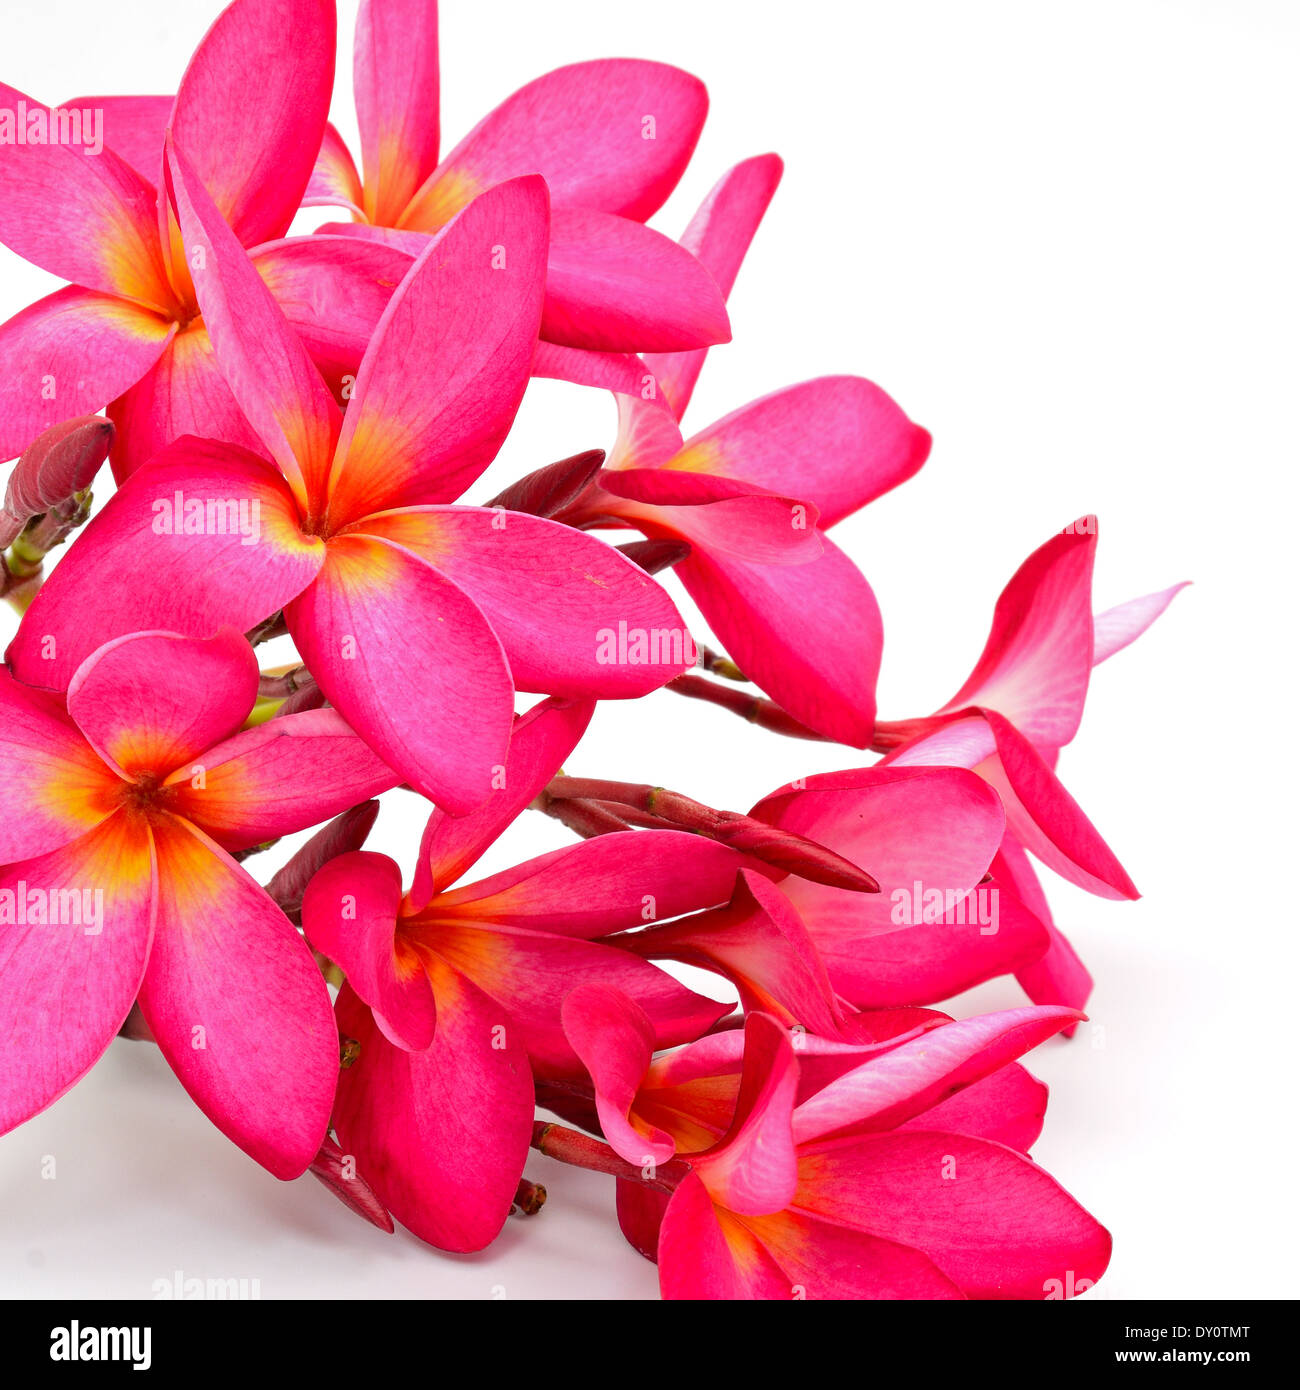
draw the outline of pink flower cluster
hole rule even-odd
[[[102,150],[60,140],[57,121],[0,147],[0,241],[70,283],[0,325],[0,458],[17,457],[0,517],[0,585],[23,616],[0,678],[0,1127],[19,1126],[77,1083],[119,1033],[153,1039],[193,1099],[225,1135],[280,1179],[312,1171],[360,1215],[449,1251],[480,1250],[545,1194],[523,1175],[531,1149],[612,1176],[611,1210],[672,1298],[1049,1298],[1087,1288],[1107,1267],[1110,1235],[1029,1157],[1048,1097],[1018,1058],[1081,1020],[1092,980],[1053,919],[1029,857],[1101,897],[1135,898],[1133,881],[1054,771],[1079,726],[1092,668],[1138,637],[1177,589],[1093,615],[1094,519],[1072,522],[1022,563],[997,601],[985,651],[954,697],[921,718],[877,718],[882,616],[866,578],[828,535],[836,523],[917,473],[931,441],[881,388],[856,376],[823,377],[774,392],[685,437],[681,424],[708,348],[730,338],[726,300],[783,170],[775,154],[745,160],[722,177],[677,242],[646,225],[687,168],[707,112],[705,87],[680,69],[631,59],[575,63],[528,83],[441,156],[434,0],[363,0],[354,45],[360,168],[329,121],[337,38],[332,0],[235,0],[215,19],[171,97],[80,97],[67,108],[103,112]],[[739,713],[767,730],[884,755],[779,787],[744,815],[652,786],[565,774],[599,701],[636,699],[664,687]],[[539,469],[481,506],[460,501],[497,455],[537,375],[615,394],[620,425],[612,446]],[[399,787],[432,805],[413,876],[365,845],[382,794]],[[529,807],[577,831],[577,843],[484,878],[472,867]],[[933,1007],[975,984],[1013,973],[1029,1005],[959,1020]],[[329,822],[263,886],[243,862],[275,839]],[[698,644],[656,573],[678,577],[728,655]],[[663,962],[711,971],[733,1004],[693,992]],[[327,204],[351,218],[290,236],[300,208]],[[298,659],[262,672],[256,646],[287,633]],[[90,485],[107,458],[117,487],[88,525]],[[0,84],[0,108],[37,111],[38,102]],[[812,623],[839,634],[833,657],[809,635]],[[47,578],[44,557],[79,531]],[[637,532],[619,547],[592,532]]]

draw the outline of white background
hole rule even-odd
[[[656,225],[676,234],[717,176],[738,159],[774,148],[788,172],[731,299],[735,343],[713,353],[687,421],[696,428],[768,390],[826,372],[861,372],[885,386],[937,439],[923,474],[835,532],[874,584],[887,622],[881,717],[927,713],[955,691],[981,648],[996,594],[1023,557],[1081,511],[1100,513],[1097,608],[1188,578],[1196,580],[1146,638],[1097,673],[1080,737],[1061,757],[1061,774],[1146,894],[1137,904],[1104,903],[1051,879],[1052,905],[1098,979],[1091,1029],[1030,1059],[1054,1093],[1037,1157],[1115,1233],[1115,1261],[1094,1297],[1295,1297],[1295,1039],[1294,594],[1297,337],[1297,9],[1279,0],[1127,0],[1123,3],[769,3],[453,0],[442,16],[444,147],[534,74],[574,59],[629,54],[673,61],[707,80],[714,104],[695,162]],[[0,1142],[0,1293],[147,1296],[159,1277],[256,1277],[263,1296],[654,1297],[656,1274],[617,1234],[607,1182],[536,1158],[527,1171],[550,1188],[550,1204],[479,1257],[450,1257],[362,1225],[310,1179],[278,1184],[202,1119],[151,1046],[117,1042],[89,1078],[46,1113]],[[0,76],[48,103],[81,93],[170,91],[217,6],[176,0],[6,0]],[[570,769],[654,781],[738,810],[791,776],[863,762],[852,750],[786,741],[664,692],[631,706],[603,706]],[[611,440],[613,406],[600,395],[546,382],[531,389],[516,433],[473,501],[531,467]],[[54,286],[50,278],[0,250],[0,319]],[[561,828],[533,815],[487,861],[493,870],[566,840]],[[372,842],[411,863],[420,820],[409,797],[388,809]],[[334,118],[355,150],[349,83],[353,3],[343,3]],[[960,1013],[1024,1002],[1012,981],[986,986],[950,1006]],[[57,1179],[41,1180],[42,1156],[56,1156]],[[835,645],[810,612],[810,640]]]

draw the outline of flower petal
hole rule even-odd
[[[331,703],[376,753],[420,791],[452,814],[467,814],[488,799],[497,769],[505,766],[513,709],[513,686],[501,646],[485,617],[466,594],[410,552],[373,537],[339,536],[330,541],[327,562],[315,583],[286,608],[286,617],[297,648]],[[420,700],[410,699],[409,682],[412,670],[421,672]]]
[[[102,112],[104,143],[151,186],[156,187],[159,181],[165,132],[168,127],[175,100],[171,95],[128,96],[116,95],[95,95],[75,98],[61,104],[64,108]]]
[[[93,748],[128,779],[150,772],[163,777],[230,736],[239,728],[256,700],[259,672],[256,657],[240,631],[226,627],[209,640],[187,638],[165,633],[134,633],[106,644],[79,666],[68,689],[68,711]]]
[[[10,1130],[53,1102],[80,1079],[106,1049],[129,1012],[144,974],[154,928],[155,864],[148,830],[119,815],[53,853],[0,869],[0,1033],[7,1043],[0,1051],[0,1134]],[[37,903],[43,905],[40,922],[31,921]]]
[[[303,206],[342,206],[360,214],[363,197],[361,180],[352,157],[337,129],[327,121],[323,140],[303,200]]]
[[[715,1206],[703,1182],[692,1172],[677,1187],[664,1212],[659,1229],[658,1258],[661,1294],[666,1300],[790,1300],[793,1291],[787,1277],[768,1252],[740,1220]]]
[[[1189,586],[1190,581],[1185,581],[1165,590],[1140,597],[1110,609],[1094,617],[1094,638],[1093,667],[1098,665],[1133,642],[1146,631],[1165,610],[1180,591]]]
[[[194,826],[171,817],[154,825],[159,887],[158,928],[139,998],[142,1011],[171,1067],[204,1113],[239,1147],[281,1179],[296,1177],[311,1165],[326,1135],[338,1071],[337,1039],[328,992],[306,944],[267,895],[238,864]]]

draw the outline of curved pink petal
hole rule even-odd
[[[794,1197],[797,1180],[797,1164],[792,1124],[798,1079],[798,1065],[788,1032],[769,1016],[757,1012],[746,1018],[743,1066],[735,1114],[727,1134],[716,1147],[691,1161],[715,1203],[736,1214],[759,1215],[781,1211]]]
[[[1024,562],[999,596],[985,649],[966,683],[939,713],[948,713],[975,706],[997,710],[1039,748],[1056,750],[1070,741],[1078,729],[1093,662],[1092,576],[1096,545],[1095,518],[1086,518],[1044,544]]]
[[[407,505],[453,501],[479,476],[495,456],[512,423],[528,381],[541,310],[548,225],[547,189],[539,178],[513,180],[480,197],[422,251],[387,306],[362,363],[339,441],[330,487],[330,514],[335,526],[357,521],[373,512]]]
[[[0,864],[12,864],[54,851],[91,831],[112,813],[120,782],[103,763],[53,698],[16,681],[0,666]]]
[[[415,194],[438,164],[439,145],[439,79],[437,0],[363,0],[357,19],[354,50],[353,83],[360,131],[365,182],[365,213],[371,222],[394,226]]]
[[[739,1219],[715,1206],[703,1182],[692,1172],[677,1187],[662,1216],[658,1238],[658,1259],[661,1294],[667,1300],[790,1300],[794,1294],[790,1281],[768,1252]]]
[[[709,193],[679,242],[698,259],[714,278],[725,300],[729,296],[744,258],[781,179],[784,164],[776,154],[766,154],[745,160],[728,171]],[[707,352],[704,348],[691,351],[646,357],[646,365],[658,380],[660,391],[676,418],[681,419],[689,403]]]
[[[158,928],[139,996],[140,1008],[167,1060],[199,1107],[238,1146],[282,1180],[298,1176],[312,1163],[326,1135],[338,1071],[337,1037],[328,992],[307,946],[271,899],[234,860],[192,825],[170,817],[153,825],[158,877]]]
[[[604,1137],[621,1157],[631,1163],[645,1165],[664,1164],[673,1156],[676,1148],[671,1136],[652,1126],[637,1127],[629,1116],[655,1047],[655,1029],[643,1010],[625,994],[595,980],[573,989],[562,1003],[561,1016],[565,1037],[592,1079],[595,1089],[595,1102]]]
[[[185,436],[231,444],[243,450],[270,459],[270,453],[236,401],[218,363],[208,331],[199,319],[169,339],[154,366],[109,405],[107,413],[117,429],[110,460],[118,484]]]
[[[175,204],[197,298],[220,367],[238,404],[287,478],[303,508],[320,507],[341,419],[338,407],[313,362],[202,183],[182,146],[167,144],[168,191]]]
[[[1044,926],[1049,940],[1048,949],[1040,958],[1017,971],[1017,979],[1033,1002],[1041,1004],[1061,1004],[1081,1010],[1085,1008],[1093,987],[1093,979],[1066,937],[1055,925],[1046,897],[1026,853],[1011,834],[1006,834],[991,870],[1000,881],[1009,885],[1023,904]],[[1073,1036],[1074,1028],[1063,1030],[1066,1037]]]
[[[259,671],[255,653],[239,631],[226,627],[210,639],[197,639],[156,632],[131,634],[106,644],[84,662],[72,678],[67,695],[69,713],[96,752],[129,779],[149,772],[162,777],[194,759],[238,730],[256,700]]]
[[[968,1086],[900,1127],[904,1130],[915,1129],[957,1133],[993,1141],[1026,1153],[1040,1135],[1048,1101],[1048,1088],[1018,1063],[1011,1063]]]
[[[863,1133],[894,1129],[1019,1057],[1083,1016],[1073,1009],[1030,1007],[985,1014],[941,1026],[870,1059],[836,1079],[800,1105],[794,1116],[794,1133],[799,1144],[846,1132]]]
[[[0,355],[8,366],[0,382],[0,460],[18,456],[46,429],[70,417],[96,412],[143,377],[164,353],[176,326],[128,301],[70,286],[27,307],[0,326]]]
[[[386,856],[364,851],[340,855],[323,866],[304,891],[302,910],[304,930],[312,945],[342,968],[352,989],[371,1009],[384,1036],[396,1046],[408,1051],[424,1051],[434,1040],[436,1010],[433,994],[421,958],[397,938],[397,922],[402,893],[400,868]]]
[[[532,367],[532,376],[555,379],[619,393],[638,392],[652,387],[654,379],[640,359],[632,354],[595,352],[539,340]]]
[[[707,113],[707,91],[696,77],[664,64],[639,60],[611,59],[572,64],[552,71],[521,88],[485,117],[442,162],[405,212],[401,225],[429,231],[441,225],[479,190],[519,175],[542,174],[558,206],[598,209],[643,221],[661,206],[676,185],[691,156]]]
[[[395,1218],[422,1239],[446,1251],[481,1250],[495,1238],[507,1218],[529,1149],[533,1118],[533,1085],[525,1053],[498,1007],[470,982],[435,959],[427,963],[437,1002],[437,1029],[432,1047],[419,1053],[392,1047],[349,986],[344,986],[337,1003],[339,1033],[359,1043],[358,1059],[340,1073],[334,1121],[341,1146],[356,1156],[359,1167]]]
[[[549,1077],[582,1075],[582,1066],[564,1032],[561,1019],[562,1001],[575,987],[597,981],[623,992],[644,1011],[653,1027],[656,1047],[673,1046],[700,1037],[729,1007],[692,992],[664,971],[617,948],[547,932],[505,926],[489,921],[438,921],[436,898],[425,922],[406,919],[403,930],[466,977],[497,1003],[521,1038],[539,1074]]]
[[[604,835],[545,854],[481,881],[440,894],[436,900],[437,916],[479,920],[590,939],[729,901],[738,870],[752,861],[717,842],[679,830],[648,830]]]
[[[320,150],[302,201],[304,206],[341,206],[360,214],[363,195],[361,180],[354,161],[337,129],[327,121]]]
[[[1145,632],[1167,608],[1177,594],[1191,582],[1185,581],[1167,589],[1131,600],[1095,616],[1093,662],[1094,667],[1129,645]]]
[[[742,480],[760,490],[796,498],[816,506],[826,529],[914,475],[929,455],[930,433],[913,423],[883,390],[861,377],[821,377],[771,394],[741,408],[687,440],[681,452],[664,466],[670,470],[717,475]]]
[[[0,1134],[10,1130],[53,1102],[80,1079],[106,1049],[129,1012],[144,974],[154,927],[154,862],[149,830],[122,814],[50,854],[0,868],[0,1033],[7,1043],[0,1051]]]
[[[173,301],[161,260],[155,213],[155,196],[152,187],[108,147],[91,156],[89,142],[63,141],[61,128],[58,142],[18,143],[13,134],[0,143],[0,165],[5,193],[0,203],[0,240],[31,263],[87,289],[120,295],[164,312]],[[0,82],[0,105],[16,120],[21,108],[27,110],[29,130],[35,115],[48,124],[48,108]]]
[[[180,84],[169,126],[175,143],[193,161],[200,182],[210,191],[223,218],[247,247],[283,235],[297,211],[322,142],[334,78],[336,26],[333,0],[235,0],[217,18],[193,55]]]
[[[685,622],[659,584],[612,545],[557,522],[503,509],[460,507],[422,507],[370,516],[358,526],[362,534],[380,537],[417,554],[472,599],[502,643],[516,688],[576,698],[635,698],[658,688],[693,666],[696,652]]]
[[[1110,1257],[1110,1235],[1042,1169],[1008,1147],[956,1134],[906,1131],[805,1145],[800,1153],[800,1184],[794,1206],[824,1219],[920,1249],[970,1297],[1044,1299],[1056,1284],[1080,1292],[1101,1276]]]
[[[167,781],[174,810],[201,827],[227,851],[243,850],[318,824],[397,785],[400,777],[330,708],[286,714],[237,734],[207,751],[197,764],[181,766]]]
[[[863,748],[870,741],[875,719],[875,689],[883,641],[880,612],[871,589],[855,565],[824,535],[822,556],[803,565],[750,565],[734,557],[695,552],[675,568],[714,632],[744,672],[797,720],[830,739]],[[810,646],[807,640],[808,613],[816,611],[825,631],[837,634],[833,647]]]
[[[558,205],[552,209],[545,306],[540,331],[546,340],[579,348],[615,352],[664,352],[703,347],[730,341],[731,332],[724,299],[712,277],[690,253],[664,235],[627,218],[585,208]]]
[[[422,793],[452,814],[467,814],[489,798],[496,769],[505,766],[513,709],[513,687],[504,653],[486,618],[467,595],[409,551],[372,537],[340,536],[329,542],[327,562],[314,583],[284,610],[295,645],[333,706],[382,758]],[[421,672],[420,699],[411,699],[409,683],[412,670]]]
[[[627,470],[644,470],[649,473],[675,457],[683,447],[684,439],[676,419],[665,407],[662,395],[658,393],[653,377],[643,378],[644,385],[634,382],[631,390],[615,390],[619,425],[616,443],[607,460],[602,481],[613,491],[620,481],[607,475]],[[661,500],[670,503],[706,501],[729,493],[720,491],[714,494],[664,496],[660,498],[650,496],[642,500]],[[627,495],[638,496],[635,489]]]
[[[127,480],[56,566],[31,605],[6,655],[11,668],[22,681],[50,689],[65,689],[80,663],[108,640],[134,631],[163,629],[202,638],[227,625],[246,631],[278,610],[312,581],[324,560],[321,541],[302,535],[288,486],[268,463],[235,448],[195,439],[183,439]]]
[[[62,104],[67,109],[93,110],[102,112],[104,143],[151,186],[156,186],[159,180],[165,131],[168,127],[175,100],[172,95],[95,95],[75,98]]]
[[[551,698],[540,703],[514,720],[506,763],[494,784],[490,796],[479,809],[463,817],[453,817],[435,808],[426,825],[410,893],[412,908],[419,912],[431,897],[459,879],[556,775],[586,730],[595,709],[593,701],[572,702]]]

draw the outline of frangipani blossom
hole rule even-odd
[[[685,540],[692,549],[675,571],[738,666],[800,722],[828,738],[864,748],[871,741],[882,640],[879,606],[860,571],[824,534],[834,524],[915,474],[929,453],[930,437],[872,382],[849,376],[823,377],[766,395],[685,440],[678,427],[705,356],[698,351],[649,358],[646,365],[658,376],[653,397],[619,392],[619,440],[598,480],[560,518],[578,527],[633,527],[650,538]],[[683,238],[729,294],[743,256],[781,177],[776,156],[762,156],[737,166],[715,187]],[[812,619],[832,640],[809,640]]]
[[[1040,1298],[1088,1287],[1103,1273],[1111,1251],[1109,1234],[1007,1138],[1035,1137],[1037,1128],[1006,1119],[1018,1106],[1010,1091],[960,1112],[947,1109],[967,1086],[976,1089],[1078,1015],[1067,1009],[1029,1008],[945,1024],[851,1066],[809,1095],[801,1085],[802,1047],[768,1015],[754,1012],[746,1022],[741,1076],[735,1083],[733,1058],[720,1059],[732,1098],[726,1132],[697,1147],[719,1124],[718,1092],[707,1083],[713,1063],[686,1065],[677,1084],[651,1074],[670,1065],[637,1045],[640,1021],[625,1000],[621,1028],[616,1000],[594,992],[566,1001],[565,1019],[578,1037],[589,1037],[592,1016],[621,1058],[615,1072],[601,1062],[602,1116],[610,1145],[629,1163],[644,1165],[683,1157],[690,1166],[669,1197],[626,1180],[620,1183],[620,1217],[630,1240],[658,1263],[665,1298]]]
[[[1034,1000],[1083,1006],[1091,990],[1091,977],[1053,921],[1025,850],[1077,886],[1109,899],[1135,898],[1139,895],[1129,875],[1054,772],[1058,753],[1077,733],[1093,667],[1137,638],[1170,603],[1182,585],[1135,600],[1094,619],[1091,590],[1097,531],[1095,517],[1084,517],[1050,539],[1024,562],[999,596],[985,650],[961,690],[932,717],[877,725],[876,746],[889,749],[882,766],[950,765],[971,768],[997,789],[1006,811],[1007,832],[992,870],[1045,925],[1051,944],[1042,959],[1017,972],[1022,984]]]
[[[497,106],[439,163],[439,62],[436,0],[362,0],[355,35],[354,84],[364,179],[334,128],[328,128],[305,202],[350,207],[355,223],[326,225],[322,231],[406,246],[418,255],[426,236],[438,232],[475,197],[502,182],[536,173],[546,179],[553,203],[546,297],[540,333],[552,343],[605,351],[629,352],[689,349],[725,341],[731,336],[722,295],[706,269],[688,251],[642,224],[670,196],[692,155],[707,113],[707,92],[697,78],[666,64],[613,58],[565,66],[530,83]]]
[[[355,369],[371,329],[408,261],[389,249],[336,238],[283,239],[299,206],[324,129],[334,71],[335,19],[332,0],[235,0],[214,23],[192,58],[174,101],[166,97],[79,97],[68,107],[104,111],[105,147],[91,158],[78,144],[0,142],[4,197],[0,204],[0,241],[40,267],[72,282],[0,325],[0,351],[8,367],[0,380],[0,460],[18,455],[42,430],[63,419],[108,407],[118,430],[112,462],[120,480],[182,434],[224,439],[259,452],[263,446],[236,403],[217,365],[176,227],[160,188],[164,130],[170,128],[275,295],[331,376]],[[38,105],[0,83],[0,105],[11,112]]]
[[[528,380],[541,308],[547,232],[546,186],[535,176],[499,184],[467,207],[428,245],[390,301],[364,357],[346,417],[180,150],[169,149],[171,182],[187,252],[204,266],[194,283],[223,372],[277,467],[233,446],[183,438],[128,479],[54,572],[29,611],[8,655],[15,673],[30,683],[58,688],[88,649],[147,618],[200,636],[225,623],[247,630],[282,608],[297,648],[332,705],[416,789],[456,815],[483,803],[508,747],[515,688],[576,697],[626,698],[645,694],[687,668],[694,656],[684,624],[662,589],[616,549],[555,522],[499,509],[448,506],[491,462],[513,420]],[[655,638],[643,663],[605,661],[606,637],[621,626]],[[204,522],[214,499],[259,517],[256,540]],[[118,576],[111,590],[86,578],[105,573]]]
[[[359,1043],[359,1054],[341,1076],[334,1122],[339,1137],[390,1211],[418,1236],[446,1250],[478,1249],[494,1238],[509,1211],[528,1148],[533,1112],[533,1073],[548,1078],[578,1076],[583,1068],[562,1030],[560,1011],[565,995],[585,981],[610,981],[642,1007],[657,1046],[696,1038],[727,1010],[624,951],[592,940],[660,914],[666,917],[726,900],[742,856],[707,839],[673,831],[647,831],[590,839],[465,886],[453,886],[549,780],[586,727],[593,706],[550,700],[517,721],[504,774],[491,801],[468,817],[451,818],[436,810],[426,830],[416,880],[404,895],[399,867],[383,855],[364,852],[334,858],[311,882],[303,899],[303,926],[314,946],[341,967],[348,978],[337,1004],[340,1033]]]
[[[238,632],[227,630],[204,642],[159,632],[136,633],[105,645],[77,668],[65,704],[0,672],[0,864],[0,1061],[0,1132],[8,1131],[62,1096],[101,1056],[137,999],[148,1027],[191,1097],[226,1135],[279,1178],[297,1177],[313,1161],[325,1135],[338,1067],[337,1038],[325,984],[303,939],[231,854],[316,823],[395,784],[398,779],[332,711],[306,712],[239,733],[256,694],[258,671],[252,650]]]

